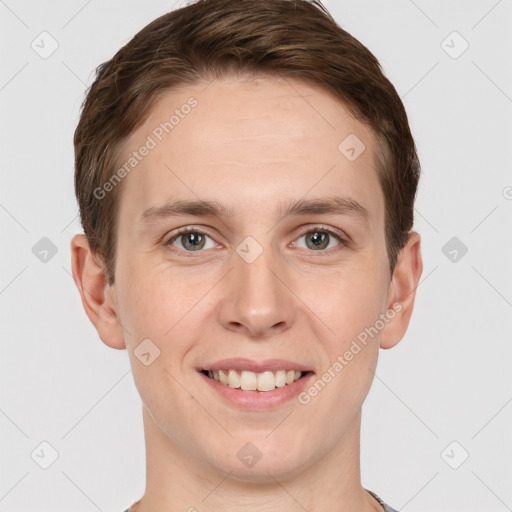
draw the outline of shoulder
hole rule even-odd
[[[382,507],[384,511],[385,512],[399,512],[385,503],[377,494],[373,492],[368,489],[364,489],[368,492],[377,500]]]

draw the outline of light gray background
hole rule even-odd
[[[362,485],[376,492],[393,507],[405,511],[512,511],[512,413],[511,344],[512,310],[512,66],[512,0],[458,1],[395,0],[385,1],[325,1],[339,23],[372,50],[404,100],[424,168],[417,203],[415,229],[422,234],[424,270],[409,331],[397,348],[381,352],[376,378],[364,408],[362,438]],[[85,314],[70,273],[70,237],[80,230],[74,196],[72,139],[85,89],[93,81],[93,68],[108,59],[142,27],[174,5],[170,2],[56,0],[49,2],[0,0],[0,31],[2,54],[0,85],[1,153],[0,221],[3,234],[0,271],[1,345],[0,368],[0,511],[121,511],[144,493],[145,463],[140,400],[134,385],[126,352],[109,349],[101,342]],[[31,249],[43,237],[48,237],[59,251],[43,263]],[[46,30],[60,45],[46,60],[31,48],[32,41],[49,51],[52,42],[38,35]],[[469,249],[465,256],[460,252],[444,255],[442,248],[455,236]],[[48,442],[59,456],[47,470],[39,466],[51,462],[52,449],[41,442]],[[460,56],[466,40],[470,47]]]

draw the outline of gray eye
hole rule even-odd
[[[306,244],[306,248],[316,251],[325,249],[333,246],[330,245],[332,241],[336,241],[338,237],[335,235],[323,230],[317,230],[304,233],[299,239],[305,238]],[[334,244],[335,247],[339,242]]]
[[[203,248],[205,244],[205,239],[200,233],[196,233],[192,232],[193,233],[188,233],[181,235],[180,240],[184,248],[188,250],[188,249],[193,250],[198,250]]]
[[[168,244],[183,250],[187,252],[199,251],[203,249],[214,248],[214,243],[209,236],[203,233],[196,231],[191,231],[183,233],[177,235],[170,240],[169,240]],[[209,247],[207,247],[207,239],[211,240],[211,243]]]

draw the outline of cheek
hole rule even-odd
[[[385,272],[383,272],[380,263],[369,261],[367,265],[344,269],[324,276],[317,276],[310,283],[308,304],[313,312],[322,319],[327,327],[329,352],[337,352],[336,355],[365,329],[373,325],[385,309],[388,289]],[[306,297],[308,292],[305,287],[299,293]],[[313,288],[314,293],[310,293]]]
[[[329,332],[320,339],[321,349],[324,353],[322,368],[303,395],[301,403],[310,404],[318,417],[339,427],[337,431],[343,431],[354,418],[370,389],[378,359],[380,332],[375,326],[382,312],[381,302],[375,294],[375,290],[357,288],[352,292],[348,286],[335,293],[323,296],[322,300],[326,305],[330,304],[330,313],[326,313],[326,322],[334,333]]]
[[[340,414],[338,421],[343,421],[343,411],[356,411],[370,388],[378,357],[380,334],[384,325],[380,319],[385,310],[387,294],[387,283],[385,269],[385,262],[380,262],[374,257],[361,266],[355,267],[315,280],[315,293],[310,303],[310,309],[314,311],[328,328],[320,338],[320,342],[325,355],[322,372],[316,376],[316,389],[311,389],[312,395],[322,395],[320,402],[327,408],[334,403],[338,406],[333,413],[333,418]],[[325,414],[332,414],[326,409]]]
[[[120,319],[125,327],[125,335],[135,384],[142,401],[162,425],[173,422],[173,418],[182,418],[184,410],[190,407],[190,397],[185,391],[188,387],[187,381],[183,382],[182,365],[197,333],[197,314],[192,307],[197,298],[186,286],[180,286],[180,280],[168,280],[161,276],[157,279],[146,273],[140,275],[135,271],[126,274],[130,277],[122,281],[119,292],[123,296],[119,303]],[[178,422],[168,432],[179,431]]]
[[[171,275],[170,269],[153,268],[146,262],[138,261],[134,258],[123,267],[120,261],[118,292],[118,302],[121,319],[129,332],[128,337],[132,337],[132,342],[136,342],[141,336],[150,338],[163,344],[180,326],[181,319],[185,317],[193,306],[195,296],[194,287],[188,282],[175,273]]]

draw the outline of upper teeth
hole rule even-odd
[[[212,371],[208,370],[208,376],[235,389],[239,388],[245,390],[271,391],[277,387],[282,387],[293,382],[301,377],[302,372],[293,370],[279,370],[275,372],[269,371],[265,371],[261,373],[257,373],[250,371],[241,371],[240,373],[235,370],[226,370]]]

